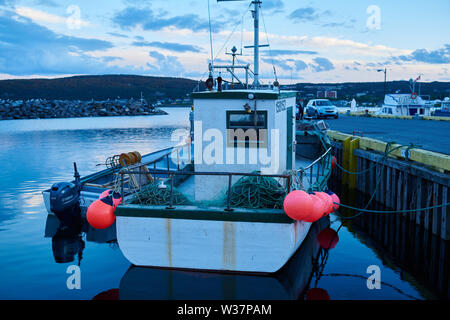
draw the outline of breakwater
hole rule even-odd
[[[67,118],[82,117],[97,117],[120,116],[147,115],[168,114],[145,101],[131,99],[99,101],[58,100],[32,99],[30,100],[0,100],[0,120],[29,119]]]

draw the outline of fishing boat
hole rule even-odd
[[[259,12],[262,1],[253,1],[254,37],[254,63],[253,72],[248,65],[219,66],[209,63],[209,78],[205,81],[206,90],[192,93],[193,107],[191,122],[193,134],[179,135],[177,146],[140,157],[139,153],[124,153],[107,159],[108,169],[81,179],[75,169],[75,182],[53,186],[44,192],[47,210],[54,212],[77,197],[90,223],[95,225],[88,215],[92,212],[113,207],[119,248],[132,265],[168,268],[259,273],[274,273],[281,269],[299,248],[310,230],[312,222],[293,218],[285,213],[283,202],[295,190],[326,191],[331,169],[331,147],[323,123],[295,122],[296,91],[282,91],[277,81],[272,86],[262,86],[259,81]],[[118,195],[118,202],[107,201],[108,196],[102,200],[97,199],[108,190]],[[230,72],[231,81],[222,78],[221,69]],[[246,80],[241,80],[235,70],[244,70]],[[224,83],[236,83],[235,89],[225,89]],[[253,75],[253,84],[249,84],[249,74]]]
[[[425,97],[420,95],[416,93],[415,87],[419,79],[420,81],[420,76],[414,80],[410,79],[409,83],[411,94],[403,94],[399,93],[391,94],[386,94],[382,105],[380,109],[375,112],[376,115],[408,116],[430,116],[433,105],[431,101],[425,99]]]

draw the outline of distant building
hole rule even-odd
[[[337,99],[337,91],[333,90],[319,90],[321,91],[317,91],[317,98],[321,99],[328,98]]]

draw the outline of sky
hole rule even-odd
[[[131,74],[157,76],[183,77],[198,80],[206,80],[211,53],[210,30],[212,41],[212,55],[216,64],[231,63],[230,49],[235,46],[242,55],[237,57],[237,64],[253,63],[253,50],[245,47],[253,44],[253,26],[251,1],[177,0],[0,0],[0,79],[65,77],[74,75]],[[302,82],[322,83],[333,82],[384,81],[384,73],[376,71],[387,68],[387,81],[414,79],[421,75],[421,81],[450,81],[450,0],[411,1],[403,0],[323,0],[319,1],[287,0],[261,0],[260,43],[270,47],[261,47],[261,73],[262,83],[272,83],[276,77],[283,84]],[[208,18],[208,3],[210,8],[211,25]]]

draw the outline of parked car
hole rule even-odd
[[[308,103],[306,107],[305,115],[309,117],[318,119],[323,118],[331,117],[336,119],[339,117],[338,108],[331,103],[328,99],[313,99],[308,102]]]

